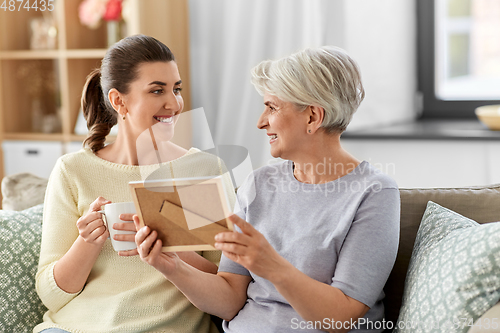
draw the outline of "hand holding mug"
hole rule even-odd
[[[109,233],[105,224],[99,211],[102,205],[108,204],[111,202],[102,197],[98,197],[90,206],[89,210],[86,214],[79,218],[76,224],[79,232],[79,236],[85,240],[85,242],[102,246],[106,240],[109,236]]]
[[[133,202],[128,202],[112,203],[108,202],[100,212],[102,215],[108,228],[113,248],[119,255],[128,256],[137,254],[135,239],[136,230],[132,218],[136,211]]]
[[[138,216],[133,213],[124,213],[119,215],[119,219],[123,222],[114,223],[113,228],[116,232],[113,237],[114,241],[125,242],[128,244],[133,243],[135,244],[135,240],[136,228],[133,222],[133,216]],[[139,254],[135,245],[130,245],[131,250],[118,251],[119,256],[133,256]]]

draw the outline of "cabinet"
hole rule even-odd
[[[367,140],[342,138],[341,142],[343,147],[360,160],[366,160],[383,172],[389,175],[403,188],[445,187],[459,187],[488,185],[500,182],[500,140],[479,140],[475,141],[459,140],[379,140],[373,139]]]
[[[87,75],[94,68],[99,67],[102,57],[106,54],[107,39],[106,25],[102,23],[98,29],[91,29],[81,24],[78,15],[78,7],[82,0],[56,0],[53,11],[42,11],[28,10],[22,7],[18,10],[18,1],[14,11],[0,9],[0,141],[9,140],[52,141],[60,143],[65,148],[69,142],[82,142],[86,135],[75,135],[74,130],[80,107],[81,92]],[[140,33],[153,36],[171,48],[175,55],[183,82],[183,95],[185,102],[185,110],[190,110],[188,5],[187,0],[128,0],[131,16],[126,22],[128,35]],[[53,48],[49,49],[34,49],[30,41],[32,33],[31,25],[43,17],[53,19],[54,28],[48,30],[45,34]],[[176,129],[176,133],[183,133],[182,137],[176,136],[176,142],[182,146],[190,146],[190,127],[187,123],[186,128]],[[0,180],[4,175],[2,159],[0,173]],[[40,28],[36,28],[34,33],[40,33]],[[1,158],[7,158],[2,151]]]
[[[2,148],[5,156],[4,173],[6,176],[22,172],[28,172],[42,178],[48,178],[57,160],[63,152],[63,147],[60,141],[38,141],[4,140],[2,143]]]

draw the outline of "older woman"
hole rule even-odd
[[[396,183],[364,161],[360,161],[341,148],[340,137],[365,95],[357,65],[343,50],[332,46],[301,51],[276,61],[264,61],[254,68],[252,82],[264,98],[265,109],[256,125],[267,132],[272,155],[286,160],[278,164],[259,168],[238,191],[236,215],[229,217],[241,232],[220,233],[216,237],[216,247],[224,252],[217,276],[207,274],[185,263],[174,253],[161,253],[161,243],[155,232],[146,227],[137,232],[136,241],[141,258],[161,272],[200,309],[225,319],[224,328],[225,332],[286,332],[298,330],[316,331],[383,331],[383,288],[396,258],[399,233],[399,193]]]

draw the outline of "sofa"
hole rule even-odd
[[[399,320],[408,318],[411,313],[411,304],[418,303],[419,291],[426,288],[426,283],[418,283],[418,275],[424,265],[433,261],[427,260],[422,264],[415,261],[416,256],[431,247],[434,251],[430,252],[433,258],[448,253],[426,239],[422,240],[420,235],[435,237],[434,229],[447,233],[439,236],[436,245],[450,244],[445,242],[449,238],[464,243],[464,230],[468,232],[479,230],[493,237],[500,234],[499,223],[491,223],[491,229],[477,228],[476,223],[483,224],[500,221],[500,184],[489,186],[456,188],[401,189],[401,229],[400,244],[396,262],[384,289],[386,296],[384,302],[386,313],[385,326],[381,326],[387,332],[392,332]],[[45,308],[36,295],[34,288],[34,279],[40,242],[42,214],[42,204],[20,211],[0,210],[0,332],[31,332],[33,326],[40,321]],[[499,292],[500,274],[495,267],[494,274],[489,273],[492,278],[485,279],[489,292],[472,294],[468,289],[467,294],[472,300],[477,318],[470,318],[465,322],[454,323],[457,327],[450,329],[432,327],[399,329],[399,332],[500,332],[500,327],[492,329],[500,316]],[[453,291],[437,296],[435,292],[430,297],[431,301],[439,302],[451,295]],[[495,246],[485,257],[495,261],[500,252]],[[418,230],[422,221],[436,223],[438,227]],[[427,314],[436,314],[436,310],[432,306],[424,309]],[[480,278],[468,283],[474,286],[485,282]],[[410,286],[407,280],[407,275],[417,282]],[[491,324],[486,330],[486,325],[471,325],[487,321]],[[476,241],[466,246],[473,248],[481,242]],[[482,252],[474,250],[474,255],[480,256]],[[484,277],[484,266],[478,265]],[[416,239],[418,243],[418,252],[414,248]],[[433,270],[445,267],[443,263]],[[485,235],[479,234],[480,239],[486,239]],[[480,257],[471,262],[481,262]],[[412,293],[418,296],[412,298]]]
[[[386,318],[387,322],[396,323],[400,315],[400,311],[402,307],[408,270],[414,249],[416,237],[429,201],[436,203],[450,210],[481,224],[500,221],[500,184],[499,185],[457,188],[430,188],[400,189],[401,203],[400,242],[396,262],[384,288],[386,296],[384,301]],[[455,331],[466,332],[500,332],[500,326],[496,329],[477,326],[471,326],[468,322],[457,330],[438,330],[434,329],[422,330],[424,332],[434,331],[439,332],[451,332]],[[500,325],[500,304],[492,306],[480,319],[474,321],[486,323],[486,318],[491,320],[497,318]],[[500,271],[497,271],[498,279],[500,279]],[[417,328],[409,331],[417,332]],[[391,332],[388,328],[385,332]]]

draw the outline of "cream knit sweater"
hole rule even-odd
[[[128,181],[144,180],[144,176],[154,171],[159,166],[134,166],[115,164],[99,158],[88,149],[83,149],[78,152],[62,156],[58,161],[50,177],[45,199],[42,240],[38,272],[36,278],[36,289],[41,299],[48,309],[44,316],[44,322],[35,327],[34,332],[39,332],[45,328],[56,327],[72,332],[168,332],[178,333],[187,332],[217,332],[208,315],[195,308],[163,275],[136,256],[130,257],[120,257],[113,249],[109,238],[105,243],[84,287],[80,292],[73,294],[67,293],[58,287],[53,277],[53,269],[57,261],[66,253],[78,236],[76,221],[87,212],[91,203],[99,196],[115,202],[123,202],[132,201]],[[176,178],[195,176],[208,176],[221,174],[220,160],[213,156],[192,148],[186,155],[168,163],[163,163],[162,168],[169,168]],[[219,251],[208,251],[203,253],[204,257],[217,264],[220,258]],[[225,177],[226,186],[230,195],[230,204],[234,204],[234,194],[229,177]]]

